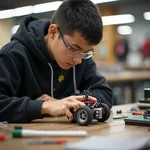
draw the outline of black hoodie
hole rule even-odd
[[[22,21],[19,28],[17,32],[12,36],[11,41],[0,50],[0,121],[17,122],[29,122],[33,120],[42,118],[41,112],[41,108],[43,101],[35,100],[38,97],[44,94],[47,94],[56,98],[66,97],[72,95],[76,89],[82,92],[83,90],[88,88],[91,86],[93,96],[105,103],[110,107],[112,107],[112,91],[106,82],[105,78],[100,75],[96,72],[96,66],[92,58],[85,60],[83,60],[81,64],[76,66],[73,70],[73,68],[66,70],[61,69],[57,64],[57,63],[52,61],[48,55],[47,50],[44,43],[44,36],[47,34],[50,23],[49,21],[42,21],[37,18],[33,17],[25,17]]]

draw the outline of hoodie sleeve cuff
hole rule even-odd
[[[30,100],[29,102],[28,100],[27,107],[27,117],[29,121],[31,121],[35,119],[42,119],[43,118],[41,112],[42,103],[45,101],[39,100]]]

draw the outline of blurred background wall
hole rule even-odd
[[[11,34],[12,24],[13,26],[12,22],[12,19],[2,19],[4,20],[0,20],[0,32],[1,36],[0,37],[0,48],[4,45],[10,40]]]
[[[118,31],[117,31],[119,26],[128,26],[131,28],[132,32],[127,34],[122,35],[128,39],[129,49],[129,56],[134,50],[134,52],[139,50],[139,48],[143,42],[150,31],[149,30],[150,24],[150,20],[145,20],[143,16],[143,12],[150,11],[150,1],[148,0],[122,0],[114,1],[110,2],[98,3],[98,0],[95,0],[95,1],[100,9],[100,12],[102,16],[107,16],[125,14],[130,14],[134,16],[135,17],[135,21],[130,23],[117,24],[113,25],[104,25],[104,36],[102,42],[95,48],[97,53],[93,58],[97,61],[103,61],[108,63],[112,63],[116,62],[116,57],[114,53],[114,50],[117,38]],[[18,25],[19,25],[21,20],[25,15],[23,15],[19,17],[15,17],[4,19],[0,19],[0,30],[3,36],[3,37],[0,38],[0,48],[9,41],[10,38],[12,33],[10,32],[13,26]],[[22,2],[18,0],[12,0],[8,2],[7,0],[0,3],[0,11],[12,9],[25,6],[31,6],[45,2],[49,2],[58,1],[56,0],[27,0]],[[50,19],[54,11],[47,11],[49,12],[32,14],[42,19]]]
[[[133,97],[135,96],[135,101],[144,96],[143,95],[143,91],[144,87],[150,87],[150,77],[145,77],[147,78],[142,79],[142,75],[137,81],[132,74],[132,82],[129,82],[129,80],[116,80],[112,85],[111,81],[116,75],[116,78],[123,77],[123,75],[126,79],[126,73],[129,77],[128,70],[130,74],[134,72],[138,77],[138,72],[146,71],[150,71],[150,58],[144,58],[141,52],[142,46],[147,37],[150,37],[150,19],[146,20],[144,17],[144,12],[150,12],[150,0],[114,0],[111,2],[98,3],[98,0],[95,0],[102,16],[104,20],[104,25],[103,38],[101,42],[94,48],[96,53],[93,57],[97,65],[97,67],[100,73],[105,75],[107,80],[107,75],[116,74],[110,77],[109,84],[113,87],[115,98],[115,104],[127,103],[133,101]],[[15,33],[15,30],[12,31],[12,29],[20,24],[21,20],[25,15],[17,16],[19,13],[15,16],[11,17],[11,13],[4,17],[4,10],[16,10],[16,8],[26,6],[36,6],[36,4],[46,3],[51,2],[58,1],[56,0],[28,0],[24,1],[16,0],[12,0],[10,1],[6,0],[0,2],[0,48],[2,48],[6,43],[10,41],[11,35]],[[46,19],[50,20],[52,15],[55,11],[46,11],[48,12],[29,14],[40,18],[44,20]],[[113,19],[109,18],[107,24],[105,19],[109,16],[115,16],[117,15],[130,15],[126,18],[123,16],[120,18],[115,18]],[[123,50],[127,50],[126,56],[120,56]],[[125,23],[128,18],[131,17],[131,21]],[[123,21],[124,23],[115,23],[115,21]],[[126,47],[122,47],[122,43],[126,44]],[[119,75],[119,77],[117,75],[123,71],[126,72]],[[143,74],[147,74],[147,72],[143,72]],[[134,96],[132,95],[133,91],[135,94]],[[150,18],[150,13],[149,17]]]

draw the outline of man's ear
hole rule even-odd
[[[49,35],[52,39],[57,35],[58,31],[57,25],[55,24],[51,24],[48,29],[48,33]]]

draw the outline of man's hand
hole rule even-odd
[[[42,100],[47,101],[52,100],[56,100],[56,99],[46,94],[44,94],[39,97],[35,99],[38,100]]]
[[[42,110],[42,114],[49,114],[53,116],[58,116],[64,114],[66,114],[68,116],[69,120],[72,120],[73,118],[73,116],[71,112],[70,111],[71,108],[75,109],[73,110],[75,111],[78,107],[83,106],[86,104],[81,101],[85,100],[84,96],[69,96],[69,97],[59,100],[48,100],[44,102],[43,101]],[[95,102],[97,101],[96,98],[89,96],[89,100],[93,100],[91,101]],[[52,99],[54,99],[53,97]]]

